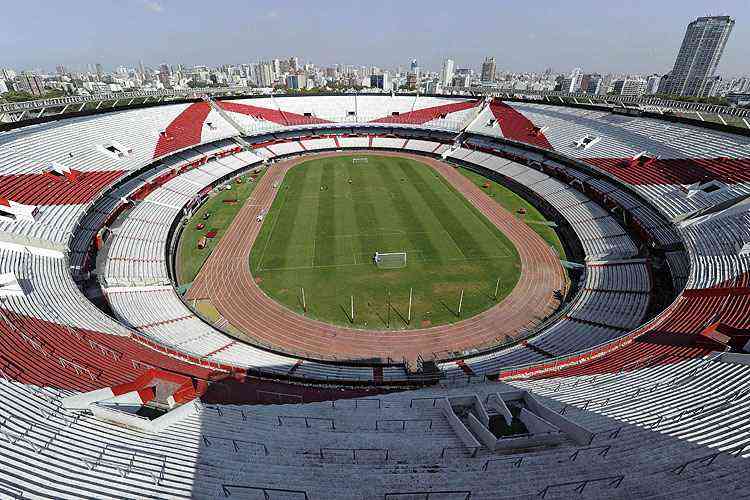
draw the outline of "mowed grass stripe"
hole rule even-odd
[[[336,247],[335,234],[336,224],[335,217],[336,213],[335,206],[336,202],[335,179],[334,175],[335,163],[331,162],[327,162],[321,167],[322,175],[320,180],[317,215],[314,237],[314,265],[327,265],[336,264],[335,253],[336,255]]]
[[[295,172],[295,176],[291,178],[289,183],[284,185],[289,191],[287,203],[293,203],[297,206],[293,213],[294,217],[290,226],[291,234],[288,248],[280,248],[276,250],[284,254],[286,268],[295,265],[310,265],[312,261],[311,227],[315,226],[317,214],[316,206],[317,200],[312,200],[299,196],[312,186],[316,186],[319,182],[319,173],[313,172],[308,175],[303,175],[293,169],[289,172]]]
[[[496,257],[517,258],[518,256],[517,252],[513,245],[501,231],[481,213],[481,211],[454,189],[445,178],[433,173],[444,187],[448,195],[453,196],[457,202],[467,210],[472,216],[464,218],[464,228],[472,233],[481,244],[485,245],[487,253]]]
[[[390,186],[392,193],[391,203],[397,216],[397,222],[394,226],[403,229],[405,233],[405,238],[409,243],[410,249],[417,249],[421,255],[413,256],[420,259],[437,257],[442,256],[437,247],[431,240],[428,225],[423,221],[424,213],[416,211],[417,200],[405,193],[406,188],[401,181],[395,174],[393,168],[384,167],[378,169],[386,185]],[[397,248],[392,251],[399,251]]]
[[[373,173],[380,169],[372,168],[368,168],[367,165],[351,166],[350,173],[353,182],[350,190],[353,211],[355,218],[353,231],[362,231],[352,238],[356,251],[362,256],[361,260],[366,261],[367,254],[372,252],[372,246],[373,242],[378,241],[378,233],[368,233],[369,230],[375,232],[380,225],[377,212],[369,190],[361,187],[368,185],[374,185],[371,179],[364,173]]]
[[[305,236],[299,233],[306,226],[300,215],[305,213],[314,216],[314,211],[303,211],[305,202],[297,196],[301,189],[301,184],[308,182],[310,178],[298,174],[290,176],[288,171],[289,178],[285,180],[279,188],[279,192],[267,216],[273,219],[266,221],[271,224],[269,233],[266,237],[271,238],[259,264],[260,268],[275,268],[301,265],[305,264],[306,248],[309,242]]]
[[[490,256],[471,232],[464,228],[465,221],[460,218],[435,190],[432,185],[428,185],[414,166],[400,161],[399,166],[431,210],[436,220],[440,222],[443,228],[451,237],[465,257],[486,259]],[[429,176],[433,173],[428,171]]]

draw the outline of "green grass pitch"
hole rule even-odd
[[[368,163],[352,163],[353,156],[315,159],[292,168],[286,175],[252,250],[250,260],[251,271],[267,294],[295,311],[302,312],[301,288],[305,290],[308,316],[337,324],[376,329],[416,328],[459,321],[487,309],[503,299],[515,287],[520,271],[519,256],[510,241],[439,175],[426,165],[411,159],[361,155],[369,157]],[[404,268],[388,270],[377,268],[371,259],[375,252],[407,252],[407,264]],[[407,326],[409,289],[413,289],[412,320]],[[353,294],[355,311],[353,324],[350,317],[350,298]],[[457,314],[461,289],[464,293],[461,318]],[[493,297],[498,277],[501,281],[497,298]]]

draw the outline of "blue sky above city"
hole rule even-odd
[[[0,67],[52,69],[58,64],[84,69],[86,64],[101,62],[107,69],[122,64],[132,67],[141,59],[150,66],[163,62],[193,64],[245,63],[275,57],[294,56],[320,65],[341,64],[372,65],[390,68],[407,65],[411,58],[418,58],[421,66],[437,70],[443,57],[453,57],[459,67],[478,67],[486,55],[496,56],[499,70],[541,71],[548,67],[564,72],[578,65],[589,71],[646,73],[670,71],[687,24],[697,16],[729,14],[737,21],[718,72],[726,75],[747,74],[750,58],[750,0],[683,0],[606,2],[590,0],[572,2],[512,0],[462,2],[448,1],[335,1],[311,2],[280,0],[274,2],[229,0],[74,0],[70,2],[52,2],[48,0],[27,0],[3,4],[6,21],[0,36]]]

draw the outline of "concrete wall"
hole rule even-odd
[[[537,434],[555,432],[560,432],[560,430],[555,426],[524,408],[519,415],[519,419],[526,426],[530,433]]]
[[[579,445],[588,445],[593,437],[593,433],[587,429],[579,425],[574,423],[563,416],[543,405],[530,394],[528,392],[524,398],[528,408],[538,416],[560,429],[565,433]]]
[[[488,426],[489,424],[489,417],[480,399],[476,394],[471,394],[473,395],[449,397],[448,400],[451,406],[468,406],[483,425]]]
[[[436,406],[442,410],[449,424],[456,434],[466,447],[470,448],[481,447],[481,445],[467,427],[466,427],[453,410],[449,401],[447,398],[437,399]]]
[[[718,357],[719,361],[727,363],[731,363],[745,365],[750,365],[750,354],[734,353],[723,353]],[[748,344],[745,347],[746,351],[748,348]],[[747,343],[750,344],[750,342]]]
[[[512,415],[508,407],[503,399],[497,394],[493,394],[488,397],[487,407],[495,410],[499,414],[503,416],[505,420],[507,425],[510,426],[512,422]]]
[[[495,450],[520,449],[541,446],[549,446],[559,444],[565,440],[565,434],[557,432],[559,433],[553,433],[529,435],[518,437],[511,437],[498,439],[495,446]]]
[[[134,414],[94,404],[90,408],[93,415],[97,419],[132,429],[136,429],[146,432],[153,432],[153,427],[152,422],[148,419]]]
[[[468,426],[481,443],[490,450],[494,452],[497,439],[493,433],[472,414],[469,414],[468,419]]]

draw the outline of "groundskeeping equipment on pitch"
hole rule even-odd
[[[373,257],[373,260],[376,266],[383,269],[393,269],[405,267],[407,263],[407,256],[406,252],[396,252],[384,253],[376,252]]]

